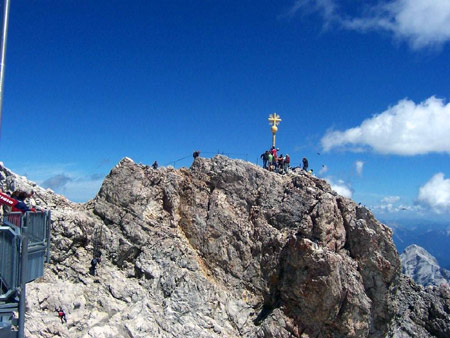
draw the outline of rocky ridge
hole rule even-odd
[[[97,196],[86,204],[75,204],[20,177],[0,165],[0,184],[4,190],[23,189],[37,191],[35,204],[52,210],[53,225],[51,262],[46,268],[44,277],[28,285],[26,333],[31,337],[203,337],[450,337],[450,296],[448,288],[423,288],[402,274],[399,257],[392,242],[392,230],[378,222],[368,210],[335,193],[325,181],[300,171],[285,176],[268,172],[247,162],[217,156],[211,159],[197,158],[190,169],[161,168],[156,170],[124,158],[107,176]],[[104,257],[97,278],[88,273],[94,243],[100,242]],[[61,324],[54,310],[61,304],[66,311],[69,324]]]
[[[402,271],[407,275],[411,277],[415,282],[424,286],[434,285],[449,284],[450,282],[450,271],[440,267],[435,257],[434,257],[423,248],[417,245],[409,245],[400,256],[402,264]]]

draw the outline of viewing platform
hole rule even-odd
[[[30,211],[25,213],[15,212],[4,214],[0,231],[0,338],[24,337],[25,311],[26,284],[42,276],[44,271],[44,263],[49,262],[50,254],[50,237],[51,215],[49,211],[40,211],[34,212]]]

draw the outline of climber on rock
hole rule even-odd
[[[66,315],[62,307],[59,307],[59,309],[56,309],[57,312],[62,324],[65,322],[66,324],[67,322],[67,320]]]
[[[200,150],[197,150],[193,152],[193,156],[194,160],[198,157],[200,156]]]
[[[91,260],[91,266],[89,272],[92,276],[97,276],[97,266],[100,262],[101,264],[101,254],[99,254]]]
[[[157,169],[158,167],[158,163],[159,162],[155,161],[154,162],[152,165],[153,169]]]

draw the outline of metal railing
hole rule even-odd
[[[50,225],[51,223],[50,212],[28,212],[24,214],[20,212],[13,212],[4,215],[3,224],[0,229],[0,300],[5,292],[19,287],[19,271],[21,251],[21,246],[23,239],[27,238],[27,249],[28,253],[27,264],[27,268],[25,274],[22,278],[25,282],[29,282],[43,275],[44,262],[48,262],[50,255]]]
[[[27,234],[29,241],[29,246],[39,245],[46,244],[48,231],[48,227],[49,223],[47,219],[47,213],[41,212],[27,212],[24,216],[23,220],[22,229],[22,234]]]
[[[18,283],[19,265],[19,249],[18,237],[16,233],[11,228],[7,227],[0,227],[1,231],[0,232],[0,253],[1,257],[0,268],[0,278],[2,286],[3,291],[7,291],[13,288],[17,287]]]

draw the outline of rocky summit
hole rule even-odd
[[[217,156],[211,159],[197,158],[189,169],[160,168],[156,170],[124,158],[107,176],[97,196],[86,204],[75,204],[0,167],[0,183],[3,190],[24,189],[35,191],[33,204],[52,210],[51,262],[46,267],[44,277],[27,285],[26,337],[378,337],[450,337],[450,293],[447,287],[423,288],[401,273],[400,259],[392,241],[392,231],[376,220],[370,211],[335,193],[326,182],[298,169],[285,176],[270,172],[247,162]],[[88,272],[94,250],[101,250],[103,255],[95,277]],[[55,310],[62,305],[69,321],[62,325]]]

